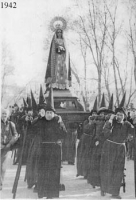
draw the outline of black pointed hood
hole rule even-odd
[[[113,98],[113,93],[110,99],[108,108],[109,112],[110,113],[114,113],[113,103],[114,105]]]
[[[33,111],[37,111],[37,104],[34,97],[32,90],[31,91],[31,95],[32,103],[32,107]]]
[[[103,92],[102,100],[101,101],[100,108],[105,107],[106,107],[105,96]]]
[[[41,108],[45,109],[46,105],[46,101],[43,94],[42,85],[40,85],[39,101],[38,108],[39,109],[43,109]]]
[[[124,107],[126,96],[126,92],[125,92],[120,103],[118,108],[115,109],[115,113],[119,112],[123,112],[126,117],[126,115]]]
[[[53,93],[53,89],[50,85],[49,91],[49,95],[47,99],[47,104],[45,108],[45,111],[48,111],[46,110],[51,111],[55,112],[54,103]]]
[[[29,94],[27,94],[27,100],[26,100],[28,107],[27,105],[27,110],[32,110],[32,102],[31,98]]]
[[[23,98],[24,110],[27,110],[28,105],[27,104],[24,98]]]
[[[102,112],[107,112],[108,114],[108,109],[106,108],[106,104],[104,92],[102,98],[101,102],[100,107],[98,111],[98,115],[99,114]]]
[[[93,112],[96,112],[97,114],[98,108],[97,97],[96,97],[93,107],[90,114],[92,115]]]
[[[126,92],[125,92],[121,101],[119,105],[119,108],[123,108],[125,103],[126,96]]]

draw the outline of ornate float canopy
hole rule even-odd
[[[54,17],[51,21],[50,23],[50,27],[53,32],[56,32],[57,29],[65,30],[67,26],[67,24],[66,20],[62,17]]]

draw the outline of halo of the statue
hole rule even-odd
[[[50,29],[54,32],[58,29],[65,30],[67,26],[67,24],[66,20],[62,17],[55,17],[51,20],[50,25]]]

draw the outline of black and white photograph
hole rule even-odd
[[[95,200],[136,199],[136,0],[13,0],[0,0],[1,38],[0,49],[1,99],[1,121],[0,192],[0,199],[84,199]]]

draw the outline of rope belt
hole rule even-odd
[[[54,144],[63,144],[60,142],[41,142],[41,143]]]
[[[125,143],[118,143],[107,139],[107,141],[108,141],[112,143],[121,145],[125,145]]]

